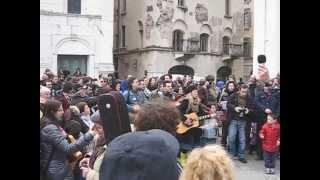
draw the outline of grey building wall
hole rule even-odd
[[[166,73],[172,66],[184,64],[193,68],[196,76],[204,76],[209,74],[216,75],[218,69],[223,66],[228,66],[232,69],[232,73],[236,75],[236,78],[243,77],[247,79],[252,68],[252,59],[240,57],[230,60],[230,56],[224,56],[222,53],[223,46],[222,41],[223,36],[229,36],[232,43],[238,44],[242,44],[244,36],[252,39],[253,27],[245,31],[243,25],[244,9],[248,8],[252,8],[252,2],[248,1],[230,0],[230,16],[225,16],[225,0],[185,0],[185,7],[178,7],[177,0],[126,0],[126,10],[124,11],[123,0],[120,0],[120,6],[118,9],[118,0],[115,0],[115,11],[120,10],[120,14],[114,19],[120,18],[119,21],[115,21],[115,34],[119,34],[120,40],[119,44],[120,48],[116,46],[116,39],[114,42],[114,51],[115,57],[119,57],[118,64],[118,68],[119,74],[124,76],[130,74],[140,77],[144,76],[144,69],[151,73],[149,74]],[[194,56],[183,61],[174,60],[177,56],[181,56],[181,53],[172,51],[173,31],[177,29],[184,31],[184,39],[188,39],[192,37],[199,37],[201,33],[205,33],[209,34],[208,53],[192,53]],[[122,35],[121,30],[122,25],[126,27],[125,38],[126,42],[124,47],[121,46]],[[252,16],[250,21],[253,22]]]

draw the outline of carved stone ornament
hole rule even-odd
[[[150,39],[150,37],[151,31],[154,26],[154,22],[152,16],[149,14],[147,14],[147,17],[145,22],[146,34],[146,39]]]
[[[250,4],[251,0],[244,0],[245,5],[246,4]]]
[[[197,22],[200,23],[205,22],[203,21],[208,21],[208,9],[202,4],[197,4],[196,8],[195,9],[195,17]]]
[[[174,9],[170,7],[167,7],[160,10],[160,15],[158,19],[157,18],[157,23],[155,24],[159,25],[169,22],[171,22],[173,17],[174,11]]]
[[[233,24],[232,29],[233,27],[234,32],[232,36],[232,42],[236,43],[240,43],[242,39],[244,31],[243,16],[244,15],[240,12],[238,12],[233,15],[234,19],[233,17]]]
[[[153,10],[153,6],[147,6],[147,10],[145,11],[149,12],[152,12]]]
[[[162,0],[157,0],[156,6],[160,9],[162,9]]]

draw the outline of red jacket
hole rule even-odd
[[[278,151],[277,141],[280,140],[280,124],[277,122],[273,124],[265,123],[262,128],[260,132],[260,136],[263,135],[264,137],[262,140],[262,144],[263,150],[267,151],[268,152],[274,152]]]

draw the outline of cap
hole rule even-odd
[[[179,176],[177,162],[177,157],[179,150],[179,144],[175,137],[165,131],[157,129],[146,131],[140,131],[124,134],[114,139],[109,145],[106,151],[104,159],[101,165],[100,174],[100,179],[127,180],[127,179],[134,180],[142,179],[163,180],[177,180]]]

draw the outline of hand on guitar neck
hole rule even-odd
[[[133,105],[133,113],[138,113],[140,111],[141,107],[138,105]]]
[[[188,127],[193,125],[193,120],[194,119],[188,118],[183,122],[187,127],[188,125]]]

